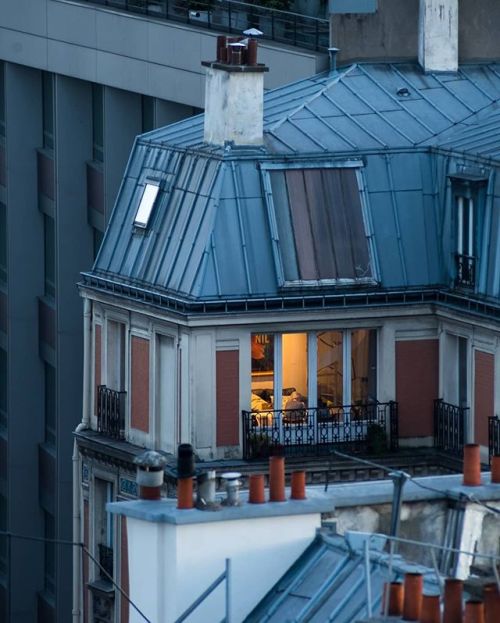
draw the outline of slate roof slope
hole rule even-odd
[[[365,564],[363,550],[352,548],[343,536],[327,536],[321,531],[314,541],[297,561],[269,592],[246,619],[246,623],[277,623],[292,622],[325,623],[331,621],[337,623],[348,623],[368,617]],[[429,594],[439,594],[439,589],[434,572],[425,567],[407,564],[400,556],[393,556],[392,572],[389,571],[389,554],[371,549],[370,560],[371,605],[373,615],[381,613],[383,585],[389,581],[402,581],[405,572],[423,572],[425,592]]]
[[[359,164],[359,182],[374,279],[380,288],[448,287],[452,278],[449,215],[444,213],[446,177],[455,165],[451,160],[440,163],[431,148],[490,154],[499,134],[500,64],[479,64],[462,66],[457,74],[440,75],[424,74],[417,64],[357,64],[333,74],[323,74],[271,91],[265,95],[265,144],[261,149],[217,148],[203,144],[203,115],[139,136],[134,147],[101,250],[91,273],[97,277],[187,300],[225,300],[297,296],[300,292],[282,289],[276,269],[276,251],[291,243],[293,232],[278,239],[271,229],[272,211],[262,169],[266,161],[333,166],[354,161]],[[146,232],[132,226],[144,186],[151,177],[163,185]],[[486,266],[481,275],[484,294],[498,296],[496,268]],[[495,224],[500,208],[500,201],[495,200],[491,223]]]

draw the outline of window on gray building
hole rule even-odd
[[[103,232],[95,227],[92,228],[93,234],[93,256],[94,260],[95,260],[97,256],[103,240],[104,235]]]
[[[50,298],[55,298],[55,283],[56,279],[55,270],[56,261],[55,232],[55,224],[54,219],[46,214],[44,214],[44,260],[45,282],[45,295]]]
[[[104,131],[104,102],[103,89],[102,85],[94,84],[92,86],[92,130],[93,152],[93,161],[102,162],[104,161],[103,135]]]
[[[0,60],[0,136],[5,136],[5,81],[5,63]]]
[[[55,596],[56,574],[56,544],[54,543],[55,535],[55,521],[54,516],[50,513],[44,510],[44,535],[45,539],[44,544],[44,588],[47,596]]]
[[[148,132],[155,129],[155,98],[153,97],[142,95],[141,100],[142,126],[142,133]]]
[[[56,372],[54,367],[45,362],[44,365],[44,384],[45,394],[44,399],[45,421],[45,443],[54,447],[56,444]]]
[[[54,147],[54,79],[53,74],[46,72],[42,72],[42,96],[43,118],[43,148],[52,150]]]
[[[305,168],[298,169],[272,170],[270,174],[274,208],[280,241],[280,252],[285,282],[342,280],[353,281],[373,278],[367,239],[363,219],[362,208],[355,168]]]
[[[0,283],[7,283],[7,226],[6,209],[6,205],[0,202]]]
[[[7,428],[7,387],[8,389],[7,380],[7,354],[5,350],[0,348],[0,431],[5,431]]]

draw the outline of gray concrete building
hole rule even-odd
[[[204,84],[201,62],[214,47],[216,32],[85,2],[58,0],[1,0],[0,19],[0,530],[48,541],[36,541],[0,536],[0,622],[71,621],[71,546],[53,543],[49,539],[72,540],[72,433],[81,418],[82,370],[82,306],[76,287],[80,272],[93,264],[136,135],[199,112],[203,106]],[[262,47],[266,63],[276,68],[267,86],[276,86],[317,72],[324,67],[327,56],[296,47],[283,48],[272,43]]]

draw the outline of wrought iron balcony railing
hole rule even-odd
[[[491,463],[491,458],[494,456],[500,455],[500,420],[498,416],[488,417],[489,433],[489,460]]]
[[[113,390],[108,388],[104,385],[99,385],[97,395],[97,431],[116,439],[125,439],[125,402],[126,392]]]
[[[308,408],[292,410],[243,411],[243,457],[249,459],[269,456],[277,448],[283,448],[286,455],[304,456],[314,454],[327,454],[332,447],[342,447],[351,451],[380,453],[389,450],[396,450],[398,446],[398,404],[393,401],[386,403],[373,402],[365,404],[318,408]]]
[[[476,278],[476,257],[472,256],[457,254],[456,257],[456,280],[455,282],[457,286],[468,287],[472,288],[475,286]]]
[[[84,2],[167,20],[190,24],[202,28],[212,29],[224,32],[241,34],[246,28],[257,27],[263,34],[263,38],[287,44],[314,50],[327,50],[329,43],[329,20],[261,6],[257,3],[243,2],[233,0],[79,0]]]
[[[466,430],[467,414],[470,408],[461,407],[445,402],[441,399],[434,400],[434,446],[439,449],[447,453],[462,457],[463,451],[464,441],[466,437]]]
[[[99,562],[101,566],[104,570],[109,576],[113,577],[113,549],[103,544],[98,544],[99,554]],[[100,576],[107,580],[110,579],[109,578],[101,571]]]

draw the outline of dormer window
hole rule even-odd
[[[150,183],[146,183],[134,220],[134,226],[143,229],[147,228],[159,191],[159,185]]]
[[[474,201],[472,197],[462,196],[456,196],[457,220],[457,243],[456,264],[457,274],[456,279],[458,285],[470,287],[474,287],[475,283],[476,267],[475,244],[475,237],[474,233],[475,229]]]
[[[451,176],[453,193],[455,226],[454,235],[455,275],[455,285],[459,287],[472,288],[476,286],[478,262],[478,251],[479,247],[478,236],[482,214],[482,206],[484,202],[484,189],[488,178],[483,174],[475,174],[468,172],[461,172]]]
[[[357,167],[337,167],[271,168],[268,172],[272,199],[269,203],[271,226],[276,222],[275,257],[280,280],[284,286],[306,285],[346,285],[360,283],[373,283],[374,279],[358,181]]]

